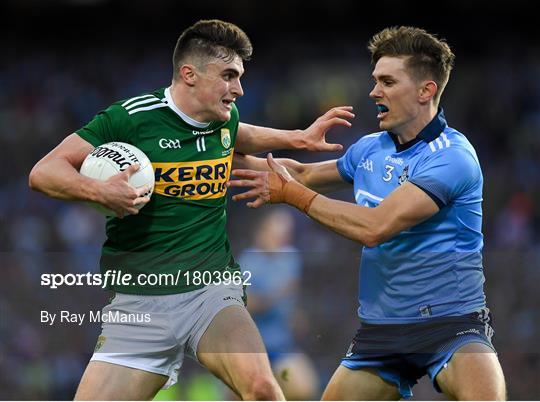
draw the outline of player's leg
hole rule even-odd
[[[506,400],[506,387],[503,372],[496,354],[491,348],[484,344],[480,343],[470,343],[463,346],[455,352],[445,367],[436,375],[436,381],[443,392],[450,397],[459,400]]]
[[[221,379],[236,393],[244,400],[284,400],[283,394],[271,370],[269,360],[261,337],[253,321],[245,307],[237,305],[231,305],[222,309],[214,317],[198,343],[197,350],[197,357],[200,363]]]
[[[94,353],[84,373],[75,396],[77,400],[150,400],[166,383],[173,384],[177,380],[178,370],[182,364],[184,356],[183,348],[178,345],[178,341],[171,335],[169,310],[173,310],[175,319],[186,321],[188,313],[179,308],[174,308],[185,299],[190,299],[188,294],[157,296],[142,296],[123,294],[116,294],[115,298],[102,310],[102,316],[127,317],[129,313],[139,317],[133,321],[118,319],[104,320],[102,324],[102,332],[98,339]]]
[[[272,368],[287,400],[314,400],[319,398],[319,382],[316,371],[310,359],[304,353],[283,353],[276,359],[272,361]]]
[[[75,400],[150,400],[167,381],[168,377],[166,376],[102,361],[91,361],[88,365],[83,375],[75,396]]]
[[[381,378],[376,370],[368,368],[353,370],[341,365],[340,365],[333,375],[323,394],[322,399],[331,401],[336,400],[399,400],[401,396],[397,386],[396,385]]]

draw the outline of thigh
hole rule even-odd
[[[443,392],[450,397],[459,400],[506,400],[506,390],[504,376],[496,354],[490,347],[480,343],[469,343],[460,348],[454,353],[446,366],[436,375],[436,381]]]
[[[153,398],[158,391],[168,380],[167,376],[162,375],[101,361],[91,361],[88,365],[83,375],[75,396],[75,400],[149,400]]]
[[[244,307],[233,305],[224,308],[216,315],[198,342],[197,355],[198,361],[221,379],[239,395],[243,394],[245,390],[250,388],[254,382],[261,378],[267,379],[275,382],[266,351],[260,335],[251,317]]]
[[[272,367],[278,381],[284,393],[287,400],[314,400],[319,398],[319,382],[315,368],[311,360],[303,353],[284,353],[277,359],[272,362]]]
[[[171,330],[172,314],[167,311],[176,306],[175,299],[188,297],[183,294],[162,296],[142,296],[118,294],[112,302],[104,308],[102,314],[102,332],[98,339],[88,370],[92,383],[99,380],[101,373],[97,370],[91,368],[97,363],[105,363],[104,367],[110,367],[116,371],[115,367],[120,367],[122,372],[128,373],[130,369],[169,378],[168,386],[175,383],[184,358],[183,344],[173,336]],[[181,312],[175,314],[178,318],[182,320]],[[187,339],[187,328],[182,338]]]
[[[350,369],[340,365],[332,377],[323,394],[322,400],[396,400],[400,399],[400,394],[396,385],[384,380],[377,374],[376,370],[366,368],[355,370]]]

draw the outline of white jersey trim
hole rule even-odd
[[[153,95],[149,94],[145,95],[143,95],[131,98],[132,99],[129,99],[122,104],[120,105],[123,107],[127,107],[125,106],[132,102],[136,100],[146,98],[152,97],[156,98]]]
[[[144,107],[141,107],[128,111],[128,114],[131,115],[138,112],[151,110],[164,107],[167,107],[168,105],[163,103],[159,103],[157,104],[156,104]]]
[[[129,105],[124,107],[127,110],[131,110],[141,105],[153,102],[160,102],[160,100],[159,99],[155,97],[151,97],[151,98],[141,100],[133,103]]]
[[[376,132],[378,133],[374,133],[366,135],[360,138],[361,139],[368,138],[379,137],[385,132]]]
[[[445,133],[441,133],[441,135],[434,140],[429,143],[430,148],[432,152],[436,152],[436,151],[441,149],[450,147],[451,143],[446,134]]]
[[[170,93],[170,87],[167,87],[164,92],[167,104],[178,116],[188,124],[200,128],[205,128],[209,126],[212,122],[204,123],[200,122],[193,119],[187,115],[178,108],[174,102]]]
[[[199,136],[198,138],[197,136],[196,144],[198,152],[202,152],[206,151],[205,138],[204,136]]]
[[[441,135],[447,147],[449,147],[451,143],[450,142],[450,141],[444,132]]]
[[[356,191],[355,198],[357,202],[361,194],[368,197],[376,201],[380,202],[384,200],[384,198],[379,197],[372,194],[366,191],[360,189]]]

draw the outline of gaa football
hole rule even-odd
[[[82,165],[80,170],[80,174],[95,179],[104,181],[117,174],[123,171],[129,166],[133,164],[139,164],[140,169],[130,176],[129,183],[136,188],[146,185],[150,187],[150,191],[145,195],[149,197],[153,194],[155,177],[152,165],[145,153],[133,145],[121,142],[110,142],[98,146],[87,156]],[[102,213],[108,216],[115,215],[114,212],[96,203],[88,203],[93,207]],[[146,204],[142,204],[137,207],[141,208]]]

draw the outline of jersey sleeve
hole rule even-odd
[[[104,110],[99,112],[88,124],[76,131],[79,136],[93,145],[96,146],[112,141],[129,142],[131,124],[129,116],[124,108],[120,104],[115,104]]]
[[[435,202],[441,207],[465,197],[470,192],[476,190],[482,186],[482,176],[479,163],[474,155],[467,149],[456,147],[451,147],[439,151],[431,155],[419,164],[409,179],[409,181],[425,191],[431,198],[436,197]]]
[[[355,174],[357,167],[361,160],[364,150],[364,142],[362,137],[361,139],[347,149],[346,153],[340,158],[337,161],[337,167],[339,172],[342,177],[346,182],[353,183]]]

